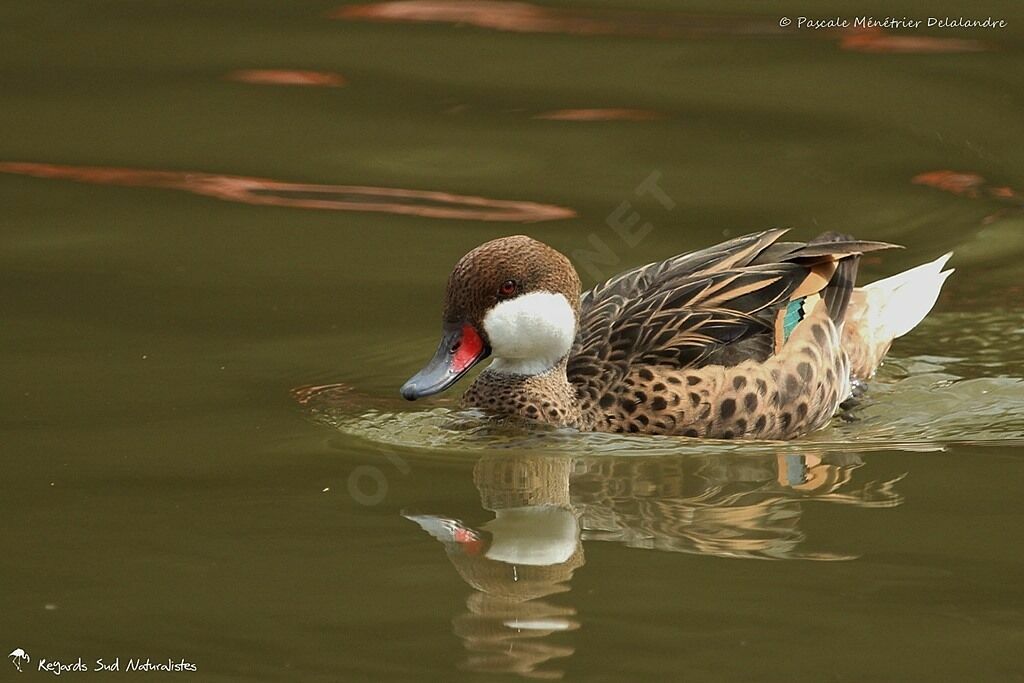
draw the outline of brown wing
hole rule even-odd
[[[823,236],[811,243],[777,243],[784,231],[776,229],[737,238],[716,246],[631,270],[589,290],[581,298],[580,328],[569,360],[568,379],[594,398],[636,369],[648,366],[683,368],[712,364],[733,365],[749,358],[764,360],[774,352],[776,339],[775,324],[780,310],[793,298],[826,290],[837,273],[836,263],[861,252],[890,246],[858,241],[832,242],[833,236]],[[849,269],[844,268],[841,288],[847,290],[853,287]]]
[[[602,306],[615,308],[654,289],[659,289],[665,283],[678,278],[703,272],[710,273],[748,264],[788,230],[774,229],[740,237],[705,249],[680,255],[633,269],[620,274],[594,287],[581,295],[581,328],[586,328],[588,313],[596,307]],[[608,317],[603,314],[592,316],[600,320]]]

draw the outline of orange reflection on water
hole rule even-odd
[[[970,173],[962,173],[946,170],[942,170],[919,174],[912,179],[912,183],[928,186],[955,194],[974,198],[979,196],[979,189],[984,186],[985,180],[982,176]]]
[[[225,200],[250,204],[311,209],[380,212],[435,218],[511,222],[531,222],[569,218],[576,216],[572,209],[526,201],[502,200],[442,192],[366,186],[292,183],[260,178],[193,172],[163,171],[122,168],[74,166],[37,163],[0,162],[0,172],[55,179],[110,185],[175,189]]]
[[[958,172],[947,170],[940,170],[920,174],[911,179],[914,184],[924,185],[960,196],[976,199],[982,197],[990,197],[1011,205],[985,217],[983,223],[988,224],[1008,214],[1016,214],[1024,208],[1024,194],[1006,186],[989,184],[985,178],[978,174]]]
[[[614,120],[635,121],[647,121],[663,119],[664,115],[651,110],[616,108],[595,108],[593,109],[566,109],[556,110],[535,115],[533,118],[538,119],[568,121],[610,121]]]
[[[997,186],[989,185],[984,177],[971,173],[964,173],[946,170],[941,170],[920,174],[912,179],[913,183],[932,187],[958,195],[976,198],[984,194],[993,198],[1010,200],[1016,203],[1024,202],[1024,195],[1007,186]]]
[[[841,50],[877,53],[947,53],[980,51],[988,49],[978,41],[930,36],[916,36],[892,34],[880,28],[827,30],[818,31],[779,27],[779,15],[702,15],[666,12],[599,9],[567,9],[546,7],[529,3],[497,0],[399,0],[341,7],[328,15],[335,19],[392,22],[446,23],[513,32],[589,35],[612,35],[660,38],[719,36],[784,36],[838,40]]]
[[[255,84],[292,85],[330,87],[340,87],[347,84],[346,79],[339,74],[330,72],[303,70],[264,69],[247,69],[233,71],[225,75],[226,79],[234,81]]]
[[[873,53],[952,53],[984,51],[986,49],[979,41],[943,37],[898,35],[892,34],[880,28],[845,30],[839,44],[842,49],[853,51]]]
[[[612,21],[583,13],[538,6],[523,2],[505,2],[498,0],[406,0],[394,2],[384,2],[346,6],[331,13],[332,18],[369,20],[387,22],[424,22],[465,24],[498,30],[533,33],[571,33],[612,34],[622,32],[622,28]]]
[[[335,19],[398,22],[446,23],[522,33],[553,33],[587,35],[617,35],[664,38],[705,34],[741,34],[760,35],[781,33],[776,19],[752,16],[715,16],[623,10],[550,8],[525,2],[508,2],[500,0],[399,0],[341,7],[328,15]]]

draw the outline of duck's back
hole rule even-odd
[[[831,233],[808,243],[778,242],[785,230],[771,230],[742,237],[705,249],[628,271],[582,294],[578,335],[568,361],[568,379],[577,389],[584,420],[598,430],[686,434],[699,436],[781,438],[812,429],[831,416],[848,380],[845,356],[839,347],[839,331],[853,288],[859,253],[892,246],[883,243],[858,241]]]

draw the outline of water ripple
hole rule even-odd
[[[367,398],[343,383],[297,389],[296,397],[317,420],[353,436],[402,448],[477,454],[494,449],[532,449],[588,455],[604,454],[650,456],[678,453],[777,453],[794,443],[845,452],[897,449],[912,451],[934,451],[959,443],[1024,442],[1024,312],[998,313],[951,313],[931,315],[904,344],[917,352],[912,355],[891,354],[857,406],[833,420],[829,427],[792,442],[703,440],[675,437],[587,433],[535,425],[528,427],[487,419],[478,413],[453,409],[457,393],[430,409],[401,410],[408,405],[397,399]]]
[[[95,167],[19,162],[0,162],[0,172],[43,178],[132,187],[151,187],[180,190],[224,200],[249,204],[310,209],[376,212],[410,215],[432,218],[507,222],[535,222],[575,217],[576,213],[568,208],[525,201],[492,199],[444,192],[364,186],[294,183],[261,178],[182,171],[169,171],[105,167]]]
[[[840,49],[857,52],[905,54],[910,53],[955,53],[984,51],[990,49],[987,44],[974,40],[938,36],[893,34],[880,27],[854,27],[818,30],[799,30],[795,27],[781,28],[778,16],[738,15],[705,15],[670,12],[653,12],[591,8],[554,8],[529,3],[498,0],[402,0],[398,1],[347,5],[329,14],[334,19],[402,23],[449,23],[509,32],[581,35],[612,35],[661,39],[696,38],[725,35],[742,37],[775,36],[818,38],[838,41]]]

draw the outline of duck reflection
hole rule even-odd
[[[574,648],[546,640],[553,633],[577,629],[574,609],[546,602],[546,597],[569,590],[568,582],[584,560],[578,516],[570,502],[570,478],[574,460],[566,457],[482,457],[474,469],[474,482],[480,493],[482,506],[494,514],[494,519],[473,529],[454,519],[431,515],[405,515],[445,545],[447,556],[463,579],[476,590],[467,598],[467,612],[453,619],[454,632],[462,639],[469,654],[462,667],[477,672],[514,673],[533,678],[560,678],[562,671],[543,667],[547,661],[572,655]]]
[[[805,550],[800,521],[804,505],[813,500],[869,507],[893,507],[903,501],[894,488],[897,480],[858,482],[855,473],[864,464],[859,454],[785,452],[776,454],[701,454],[659,457],[638,457],[493,454],[479,459],[472,474],[484,509],[493,513],[493,519],[475,526],[442,515],[414,514],[404,515],[442,543],[455,570],[474,590],[467,599],[466,611],[453,619],[453,628],[469,653],[461,668],[480,672],[513,673],[532,678],[560,678],[563,672],[551,661],[570,656],[575,649],[554,634],[580,628],[575,609],[546,598],[570,590],[569,581],[584,562],[583,541],[614,541],[631,547],[737,558],[828,560],[853,559],[853,555]]]
[[[618,459],[588,458],[576,463],[572,480],[573,502],[580,519],[583,539],[616,541],[632,547],[738,558],[835,560],[853,559],[854,555],[818,552],[801,548],[807,538],[799,525],[805,501],[824,501],[853,504],[865,507],[895,507],[902,499],[893,489],[896,480],[855,484],[852,474],[864,463],[858,454],[785,453],[768,455],[722,455],[654,459]]]

